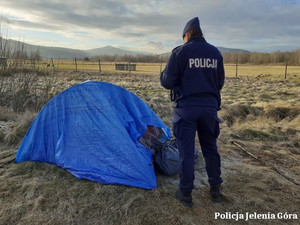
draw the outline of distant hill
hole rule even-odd
[[[118,48],[110,46],[104,46],[106,47],[92,49],[84,51],[87,53],[91,55],[91,56],[100,55],[131,55],[146,54],[150,54],[152,53],[143,52],[131,51],[125,50]]]
[[[234,53],[237,52],[246,53],[250,53],[250,51],[241,49],[228,48],[222,47],[216,47],[220,50],[219,51],[223,53],[224,52],[230,52]]]
[[[118,48],[111,46],[106,46],[101,48],[97,48],[88,50],[83,50],[67,48],[55,47],[50,47],[33,45],[22,42],[20,42],[13,40],[7,40],[12,49],[16,49],[16,46],[24,45],[24,48],[29,56],[31,52],[35,52],[39,51],[42,58],[52,58],[71,59],[77,57],[77,58],[92,57],[98,55],[150,55],[153,53],[146,52],[130,51]],[[220,47],[217,48],[222,52],[250,52],[245,50]],[[159,55],[163,56],[168,56],[172,53],[168,52]]]
[[[61,58],[70,59],[75,57],[82,58],[86,57],[90,57],[90,54],[82,50],[76,49],[65,48],[57,47],[50,47],[33,45],[22,42],[14,41],[16,40],[5,40],[8,41],[8,44],[11,48],[13,52],[15,48],[21,48],[17,46],[24,45],[24,49],[27,53],[30,56],[31,52],[35,52],[39,51],[42,58]]]

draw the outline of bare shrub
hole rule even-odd
[[[6,135],[4,139],[5,143],[9,144],[11,145],[20,143],[23,138],[25,135],[29,127],[34,119],[36,115],[36,114],[30,111],[25,111],[23,114],[19,115],[19,116],[15,124],[12,128],[10,132]]]
[[[2,142],[4,140],[5,136],[4,132],[0,130],[0,142]]]
[[[13,74],[11,70],[7,70],[1,69],[0,72],[1,76],[6,77],[11,76]]]
[[[18,91],[11,96],[11,106],[14,110],[14,111],[18,112],[22,112],[24,108],[23,109],[23,104],[30,96],[30,92],[29,94],[28,90],[22,89]]]
[[[50,74],[48,70],[40,69],[41,70],[36,70],[35,72],[37,76],[48,76]]]
[[[16,115],[11,108],[7,108],[7,107],[0,106],[0,121],[7,121],[16,119]]]
[[[11,108],[18,113],[23,112],[27,110],[34,111],[38,111],[47,103],[49,99],[53,97],[52,92],[51,94],[53,83],[53,79],[48,77],[44,81],[40,81],[38,75],[30,73],[28,74],[24,73],[22,74],[16,74],[10,77],[0,77],[0,105]]]

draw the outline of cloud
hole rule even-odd
[[[5,25],[6,23],[6,25],[12,22],[7,18],[8,17],[2,16],[0,18],[0,25]]]
[[[278,46],[300,46],[300,28],[298,24],[300,20],[300,0],[288,0],[284,1],[272,0],[230,0],[200,1],[191,0],[183,2],[170,0],[152,1],[141,2],[137,0],[129,0],[103,1],[87,0],[83,1],[77,0],[70,1],[50,0],[45,1],[39,0],[30,0],[24,1],[10,0],[1,3],[1,12],[13,28],[54,33],[59,33],[67,38],[75,38],[84,40],[89,39],[94,41],[98,39],[115,42],[119,41],[128,46],[135,46],[139,43],[149,43],[149,48],[156,49],[160,42],[164,49],[168,46],[170,50],[178,44],[184,24],[194,16],[199,16],[202,29],[207,40],[219,46],[252,49],[257,49],[268,46],[268,49],[274,49]],[[77,31],[79,35],[73,35]]]

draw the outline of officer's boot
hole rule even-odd
[[[210,188],[211,200],[214,202],[221,202],[221,198],[220,185],[211,185]]]
[[[183,205],[190,208],[191,207],[193,206],[192,197],[191,192],[184,192],[179,189],[177,189],[176,194],[176,199],[182,202]]]

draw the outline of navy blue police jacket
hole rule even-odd
[[[161,84],[164,88],[173,90],[176,96],[175,103],[176,101],[175,107],[198,107],[207,109],[218,110],[221,104],[221,97],[220,92],[224,84],[225,76],[223,61],[223,57],[217,48],[210,44],[202,37],[198,36],[194,36],[185,44],[177,47],[173,50],[168,62],[160,77]]]

